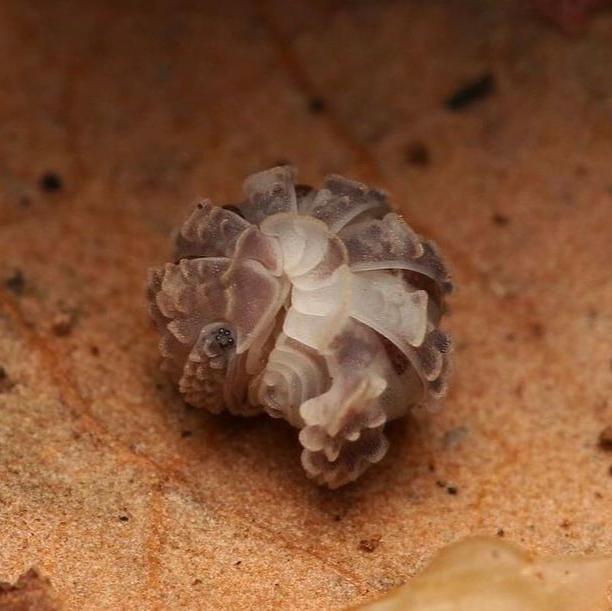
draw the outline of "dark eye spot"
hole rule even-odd
[[[229,348],[234,345],[234,339],[230,330],[225,328],[220,328],[217,332],[214,339],[219,347],[223,349]]]

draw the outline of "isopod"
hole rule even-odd
[[[452,283],[434,243],[421,239],[389,205],[385,193],[336,175],[327,176],[319,190],[295,184],[295,169],[284,165],[251,175],[244,183],[245,201],[235,206],[218,207],[205,200],[197,204],[176,235],[174,261],[150,272],[148,295],[150,313],[161,335],[160,349],[165,367],[187,403],[217,413],[226,410],[241,417],[263,413],[285,420],[298,430],[304,470],[316,482],[334,488],[355,480],[371,465],[381,460],[389,446],[383,430],[387,422],[403,415],[413,406],[445,395],[451,338],[438,327]]]

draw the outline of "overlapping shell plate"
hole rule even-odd
[[[187,402],[217,414],[223,410],[245,416],[261,413],[284,419],[299,430],[304,470],[319,483],[335,488],[353,480],[384,456],[389,446],[383,430],[388,421],[403,415],[412,406],[445,394],[450,338],[437,327],[452,283],[434,245],[418,237],[398,214],[391,211],[384,193],[338,176],[328,176],[319,190],[294,184],[295,172],[291,167],[277,167],[248,177],[244,184],[246,200],[237,206],[215,207],[208,201],[199,202],[178,233],[174,261],[151,271],[148,292],[150,312],[161,335],[160,350],[166,367]]]

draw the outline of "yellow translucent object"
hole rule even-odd
[[[606,595],[606,587],[612,587],[612,557],[579,557],[565,556],[540,558],[508,543],[492,538],[469,538],[449,546],[440,551],[426,569],[403,586],[379,600],[361,607],[361,611],[609,611],[612,607],[610,600]]]

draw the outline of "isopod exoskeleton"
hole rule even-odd
[[[444,310],[444,298],[453,286],[435,245],[418,237],[400,216],[390,210],[385,193],[339,176],[328,176],[319,190],[294,184],[295,170],[285,166],[254,174],[243,183],[247,199],[237,206],[215,207],[208,200],[198,203],[177,234],[174,262],[151,271],[148,292],[150,312],[161,335],[160,348],[166,367],[187,403],[217,413],[225,409],[234,414],[246,416],[264,412],[299,429],[303,466],[310,478],[334,488],[351,481],[384,456],[389,445],[383,431],[387,421],[402,416],[412,406],[445,394],[450,339],[437,325]]]

